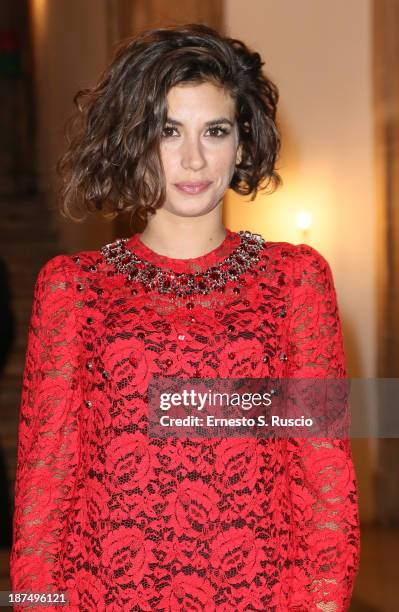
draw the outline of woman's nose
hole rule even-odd
[[[191,168],[196,170],[202,168],[205,164],[205,159],[201,144],[200,142],[195,139],[191,139],[185,143],[184,142],[182,153],[182,166],[186,169]]]

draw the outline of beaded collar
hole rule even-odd
[[[102,247],[101,252],[106,262],[112,265],[118,273],[124,274],[129,281],[140,283],[146,291],[153,289],[162,294],[171,294],[182,297],[198,293],[205,294],[224,287],[229,280],[235,280],[259,260],[259,251],[263,248],[265,241],[261,235],[242,230],[238,232],[240,239],[240,243],[231,253],[217,264],[199,272],[191,273],[177,272],[159,267],[142,258],[127,248],[125,244],[129,239],[121,238]]]

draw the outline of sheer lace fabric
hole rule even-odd
[[[99,251],[80,252],[77,257],[60,255],[47,262],[38,275],[34,296],[21,400],[11,576],[13,591],[68,591],[68,610],[209,610],[314,611],[335,612],[348,609],[359,562],[360,543],[357,489],[349,440],[336,439],[149,439],[146,420],[148,382],[152,373],[183,377],[286,377],[337,378],[346,376],[343,341],[331,269],[321,254],[307,245],[266,242],[260,261],[237,281],[228,283],[225,292],[173,300],[132,284],[101,259]],[[238,234],[228,231],[223,244],[204,256],[190,260],[172,260],[150,250],[134,235],[127,244],[149,262],[179,271],[196,271],[219,263],[239,242]]]

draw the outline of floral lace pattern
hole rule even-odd
[[[77,611],[159,610],[305,612],[313,611],[336,612],[348,610],[359,561],[360,544],[357,488],[349,439],[201,439],[149,438],[147,430],[147,387],[152,373],[182,377],[346,377],[342,335],[331,269],[323,256],[310,246],[266,241],[257,263],[220,292],[174,299],[135,289],[94,251],[58,256],[45,263],[37,278],[29,330],[21,401],[12,552],[10,562],[13,591],[68,592],[69,602],[63,609]],[[228,255],[240,241],[237,233],[228,230],[222,245],[201,257],[188,260],[169,259],[152,251],[135,235],[126,244],[148,262],[179,272],[206,269]]]

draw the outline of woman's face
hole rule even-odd
[[[210,82],[199,84],[189,84],[174,86],[167,94],[167,121],[164,127],[160,147],[161,156],[166,182],[166,199],[162,207],[179,216],[196,216],[205,214],[216,207],[221,201],[233,176],[236,162],[240,160],[238,149],[238,127],[235,120],[235,104],[230,95]]]

